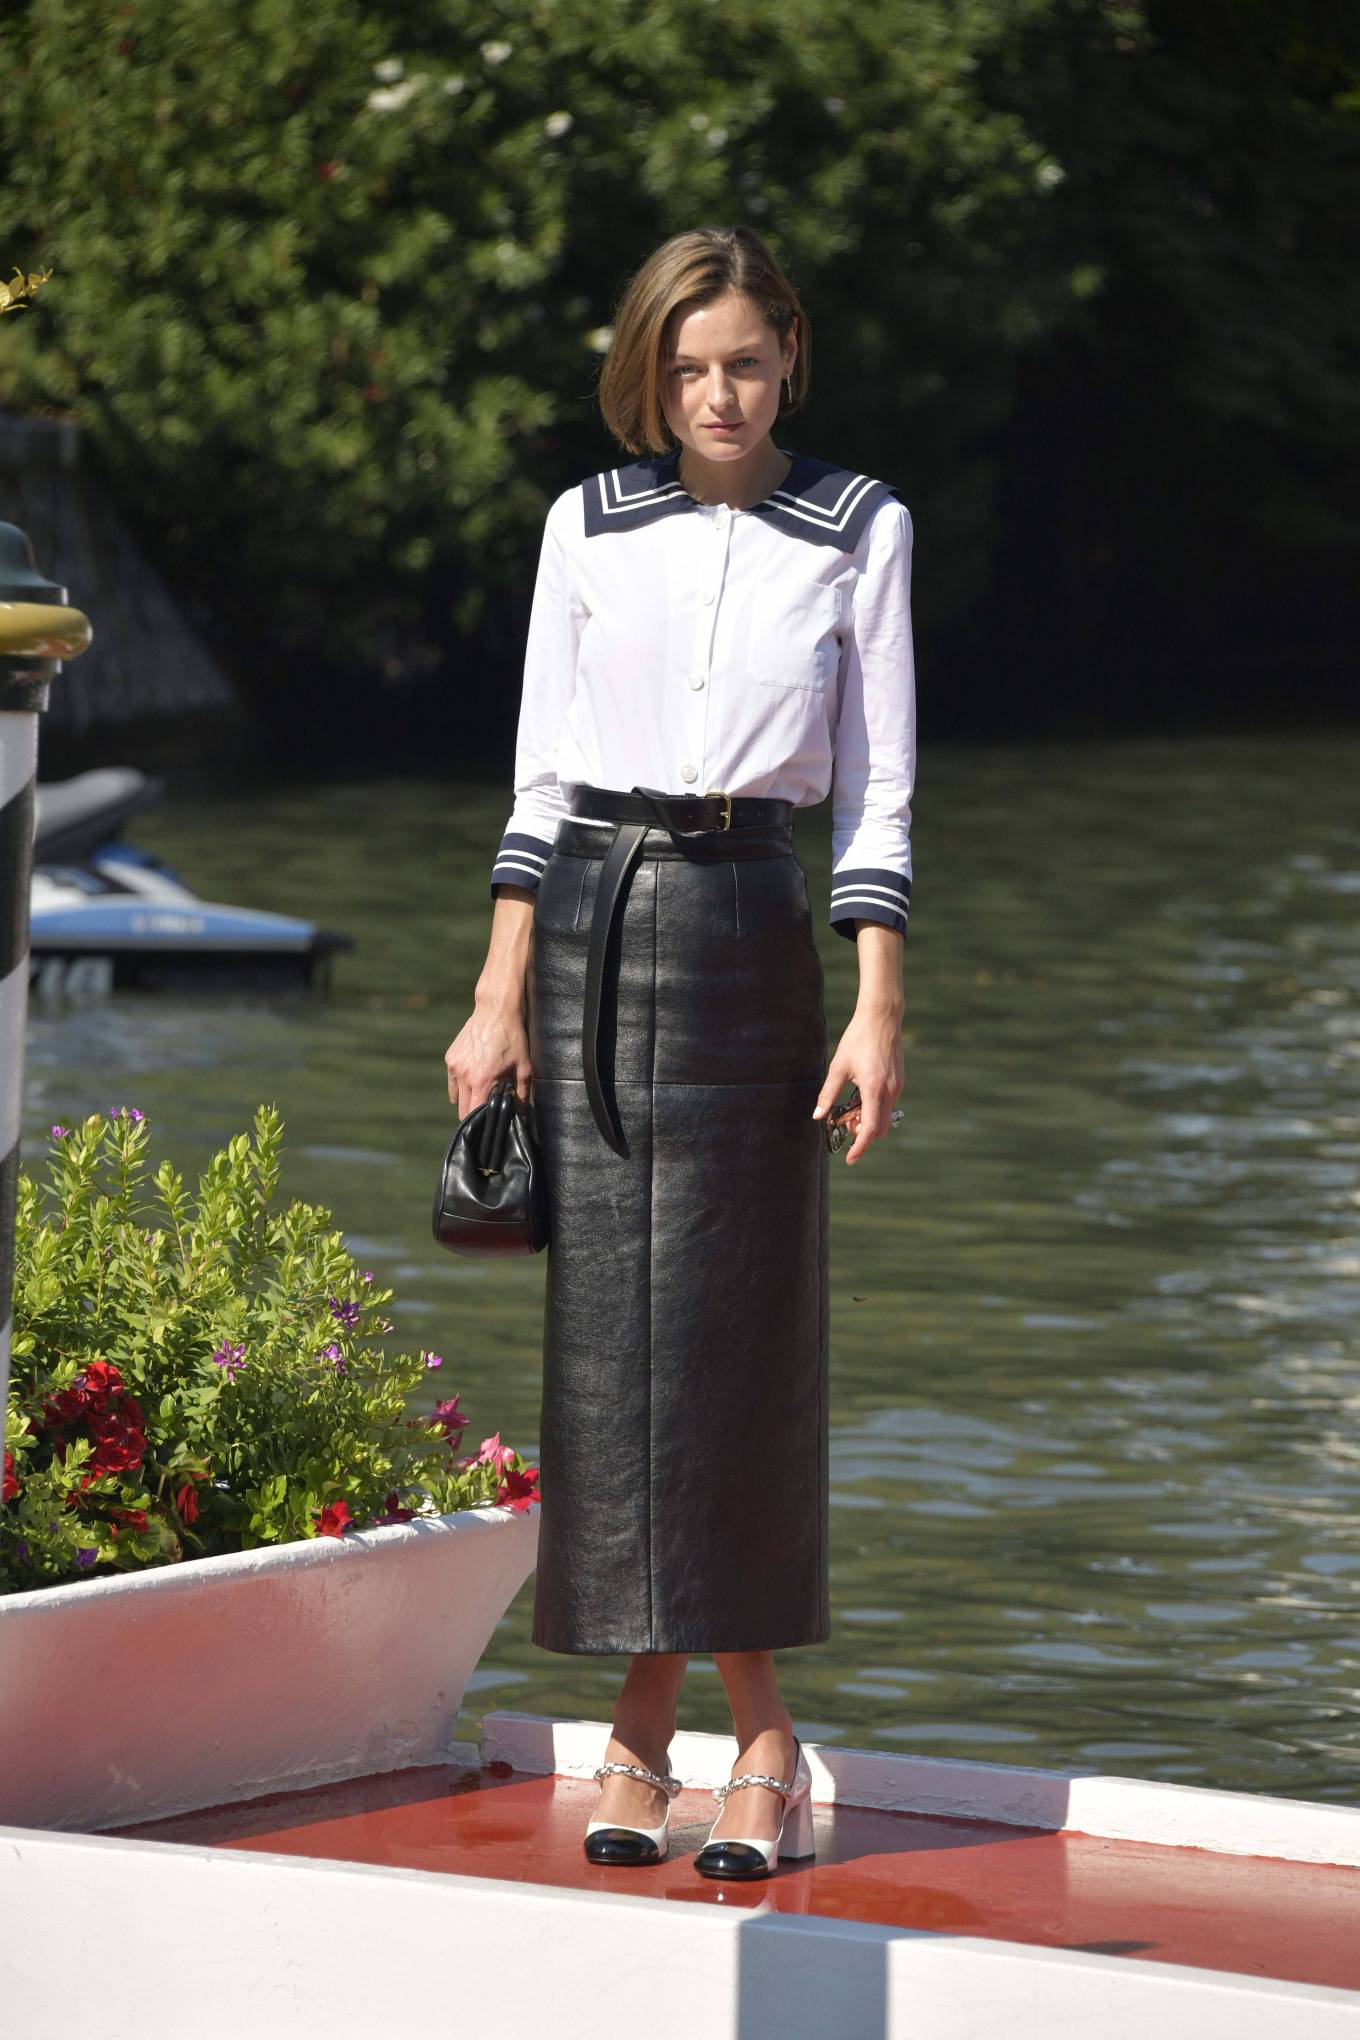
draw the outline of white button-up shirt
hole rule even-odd
[[[680,486],[675,453],[598,474],[557,496],[547,515],[530,617],[515,760],[513,806],[490,879],[535,888],[575,785],[759,795],[810,807],[833,795],[830,923],[851,939],[858,918],[905,930],[911,889],[910,824],[916,753],[914,664],[910,604],[912,524],[908,510],[882,482],[798,454],[782,487],[749,510],[699,504]]]

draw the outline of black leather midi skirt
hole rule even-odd
[[[742,1651],[814,1644],[828,1639],[828,1154],[823,1124],[811,1116],[828,1065],[824,986],[805,877],[789,822],[683,835],[649,825],[612,921],[598,993],[598,1078],[613,1106],[624,1152],[616,1152],[597,1124],[583,1069],[583,1008],[591,921],[611,828],[571,816],[561,821],[535,899],[527,994],[533,1105],[549,1200],[539,1477],[542,1500],[531,1638],[545,1649],[570,1653]]]

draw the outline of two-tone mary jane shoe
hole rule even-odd
[[[785,1803],[779,1831],[774,1839],[727,1836],[714,1839],[713,1832],[695,1857],[695,1869],[708,1877],[749,1880],[768,1876],[777,1859],[808,1857],[815,1853],[812,1807],[810,1797],[811,1775],[803,1749],[795,1737],[795,1763],[793,1779],[788,1783],[761,1774],[741,1774],[713,1790],[713,1796],[724,1804],[731,1793],[747,1785],[764,1785],[784,1795]]]
[[[611,1772],[623,1773],[660,1787],[667,1795],[666,1815],[657,1828],[634,1827],[598,1818],[590,1819],[584,1840],[584,1851],[587,1858],[597,1864],[633,1866],[661,1862],[667,1854],[670,1803],[681,1789],[681,1781],[671,1774],[659,1775],[640,1766],[624,1762],[611,1761],[600,1764],[593,1774],[597,1782]]]

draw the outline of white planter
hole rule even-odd
[[[498,1621],[535,1564],[539,1509],[476,1508],[368,1530],[221,1555],[0,1598],[0,1823],[87,1832],[269,1792],[443,1760],[468,1679]]]

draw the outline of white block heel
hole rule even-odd
[[[768,1876],[776,1859],[813,1857],[815,1850],[810,1770],[800,1744],[795,1737],[796,1762],[790,1783],[759,1774],[741,1774],[714,1790],[713,1796],[724,1803],[729,1793],[747,1785],[764,1785],[786,1796],[780,1830],[773,1840],[751,1837],[710,1837],[695,1857],[695,1869],[705,1876],[733,1879],[750,1879]]]
[[[810,1797],[805,1797],[795,1803],[791,1802],[786,1806],[784,1819],[776,1845],[778,1857],[796,1859],[812,1856],[815,1852],[813,1813]]]
[[[665,1791],[668,1803],[665,1817],[657,1828],[634,1827],[596,1817],[589,1820],[583,1845],[587,1859],[598,1864],[635,1865],[654,1863],[665,1859],[668,1849],[668,1830],[670,1803],[682,1788],[680,1779],[670,1774],[660,1775],[630,1763],[612,1761],[603,1763],[593,1773],[597,1781],[612,1772],[624,1773],[655,1785]]]

